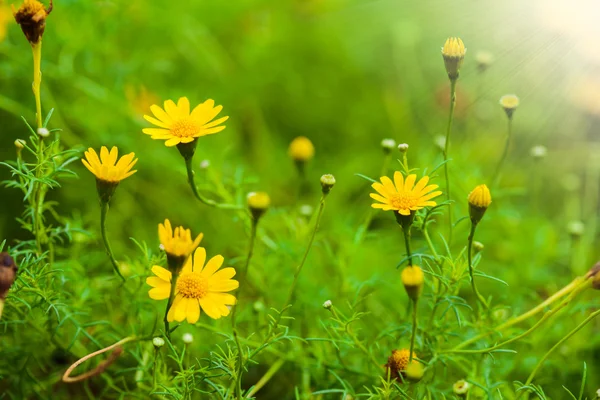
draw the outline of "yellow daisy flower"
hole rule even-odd
[[[187,258],[199,245],[203,237],[203,233],[201,233],[192,241],[191,231],[181,226],[177,227],[173,230],[169,220],[165,219],[164,224],[159,224],[158,231],[159,239],[162,247],[167,254],[177,257],[183,257]]]
[[[168,312],[167,317],[168,322],[176,321],[181,322],[185,320],[192,324],[197,322],[200,316],[201,308],[210,318],[217,319],[230,314],[230,307],[236,303],[236,297],[226,292],[238,289],[239,281],[231,279],[236,273],[235,269],[230,267],[219,269],[223,265],[224,258],[219,254],[206,262],[206,249],[198,248],[195,252],[193,257],[189,257],[177,279],[173,303]],[[170,294],[172,274],[166,269],[159,266],[153,266],[152,271],[156,276],[148,277],[146,281],[152,288],[149,292],[150,298],[157,300],[168,299]]]
[[[134,174],[137,170],[130,171],[139,159],[134,159],[135,155],[133,152],[123,156],[117,162],[118,156],[118,148],[113,146],[109,153],[107,147],[102,146],[99,157],[95,150],[90,148],[84,153],[85,157],[82,161],[86,168],[95,175],[97,179],[103,182],[111,184],[117,184],[124,179]]]
[[[428,206],[435,206],[437,202],[430,200],[442,194],[442,191],[434,191],[439,185],[427,185],[429,181],[429,176],[424,176],[415,184],[417,176],[414,174],[407,175],[406,180],[398,170],[394,174],[394,182],[386,176],[380,178],[381,183],[377,182],[371,185],[379,194],[373,193],[369,196],[380,203],[373,203],[371,207],[386,210],[394,210],[403,215],[410,215],[412,211],[418,210]]]
[[[154,104],[150,108],[155,117],[144,115],[144,117],[147,121],[159,127],[160,128],[147,128],[143,129],[144,134],[151,135],[151,139],[166,140],[165,145],[169,147],[177,145],[181,143],[190,143],[199,137],[220,132],[226,127],[218,125],[229,119],[228,115],[212,121],[221,111],[223,107],[220,105],[215,107],[215,102],[211,99],[207,100],[196,107],[190,112],[190,103],[187,97],[181,97],[176,105],[173,100],[166,100],[164,103],[164,109]]]

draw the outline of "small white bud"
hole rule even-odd
[[[48,129],[43,127],[37,130],[38,135],[45,138],[46,137],[48,137],[50,133]]]
[[[202,169],[206,169],[210,167],[210,161],[206,159],[200,162],[200,168]]]
[[[383,139],[381,142],[381,146],[383,150],[386,154],[391,152],[396,146],[396,141],[390,138],[386,138],[388,139]]]
[[[581,221],[571,221],[568,225],[568,233],[574,237],[579,237],[583,235],[585,228],[585,224]]]
[[[183,333],[182,339],[185,344],[191,344],[193,341],[193,335],[189,333],[185,333],[184,335]]]
[[[446,139],[445,136],[439,135],[435,137],[434,142],[437,147],[443,151],[445,148]]]
[[[305,217],[310,217],[313,213],[314,210],[312,206],[307,204],[303,204],[305,205],[300,206],[299,210],[300,214],[304,216]]]
[[[152,341],[153,344],[156,349],[157,347],[157,349],[165,345],[165,342],[163,338],[159,337],[154,337]]]
[[[545,146],[541,145],[537,145],[537,146],[532,147],[530,151],[530,155],[535,159],[539,159],[544,158],[547,154],[547,149]]]
[[[406,143],[403,143],[398,145],[398,150],[402,153],[404,153],[408,151],[409,147],[410,146]]]
[[[596,398],[597,400],[600,399],[600,389],[598,389],[596,393]]]
[[[323,304],[323,308],[327,309],[331,309],[332,305],[332,301],[330,300],[326,300]]]

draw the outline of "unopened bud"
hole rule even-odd
[[[383,139],[381,142],[381,146],[385,154],[389,154],[396,146],[396,144],[395,140],[388,138],[387,139]]]
[[[412,361],[414,362],[409,363],[404,372],[405,375],[408,380],[414,383],[419,382],[423,378],[425,370],[424,365],[419,362]]]
[[[17,154],[19,154],[26,144],[26,141],[22,139],[16,139],[14,142],[15,147],[17,152]]]
[[[332,305],[332,301],[330,300],[326,300],[323,304],[323,308],[328,309],[328,310],[331,309]]]
[[[487,70],[492,63],[494,58],[492,53],[485,51],[480,51],[475,56],[477,64],[477,67],[480,72],[483,72]]]
[[[424,275],[422,269],[418,266],[408,266],[403,269],[401,276],[401,280],[408,295],[413,301],[417,301],[421,294],[424,282]]]
[[[247,201],[248,207],[255,221],[257,220],[266,212],[270,205],[270,198],[268,194],[264,192],[252,192],[247,195]]]
[[[483,185],[479,185],[472,190],[468,196],[469,210],[471,222],[474,224],[480,223],[479,222],[492,201],[490,192],[488,188],[485,184],[481,184]]]
[[[185,333],[182,337],[182,339],[184,343],[189,345],[190,344],[193,342],[193,335],[189,333]]]
[[[44,127],[42,127],[38,129],[37,132],[38,135],[43,138],[48,137],[50,133],[48,129]]]
[[[476,252],[480,252],[483,251],[484,247],[483,243],[482,243],[478,241],[474,241],[473,244],[473,248]]]
[[[581,221],[571,221],[568,225],[568,231],[569,233],[572,237],[574,239],[581,237],[584,233],[585,227],[584,223]]]
[[[398,145],[398,150],[402,153],[406,153],[408,151],[409,147],[410,146],[406,143],[402,143]]]
[[[336,181],[334,176],[330,174],[325,174],[320,178],[320,182],[322,187],[322,190],[323,194],[328,194],[333,187],[335,185]]]
[[[535,159],[541,159],[547,156],[547,149],[545,146],[541,145],[537,145],[537,146],[532,147],[530,151],[530,155]]]
[[[463,380],[458,380],[453,386],[453,390],[456,395],[462,398],[466,397],[471,386],[467,381]]]
[[[205,159],[200,162],[200,169],[208,169],[210,166],[210,161],[206,159]]]
[[[500,105],[502,106],[506,113],[509,118],[512,118],[512,116],[519,104],[519,98],[515,95],[510,94],[512,95],[505,95],[501,97],[500,101]]]
[[[158,349],[165,345],[165,342],[163,338],[159,337],[154,337],[152,341],[153,344],[156,349]]]
[[[314,210],[312,206],[307,204],[303,204],[305,205],[300,206],[299,211],[301,215],[308,218],[312,216]]]

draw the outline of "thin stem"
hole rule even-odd
[[[0,319],[1,319],[5,303],[5,300],[0,298]]]
[[[472,261],[472,250],[475,231],[477,225],[472,222],[470,233],[468,237],[468,245],[467,254],[469,273],[472,287],[473,291],[477,298],[486,309],[488,309],[488,306],[485,300],[482,296],[477,290],[475,282]]]
[[[407,225],[409,226],[404,226],[402,227],[404,239],[405,247],[407,255],[408,261],[408,266],[412,266],[413,265],[412,258],[411,246],[410,242],[411,238],[411,225]]]
[[[304,265],[313,243],[319,227],[325,204],[325,201],[327,194],[323,194],[320,201],[320,204],[316,219],[315,225],[304,254],[295,272],[292,284],[283,307],[275,319],[274,323],[271,325],[267,335],[261,345],[257,348],[249,355],[248,359],[250,359],[263,349],[265,345],[269,342],[275,330],[278,326],[284,313],[287,309],[293,297],[298,280],[300,274]]]
[[[461,349],[472,343],[490,335],[495,332],[500,332],[529,318],[538,313],[548,306],[555,302],[557,300],[565,296],[579,288],[583,288],[587,280],[585,277],[578,277],[569,284],[532,309],[500,325],[492,330],[485,332],[463,342],[452,349],[453,351]]]
[[[101,233],[106,252],[110,260],[114,270],[119,277],[125,282],[126,280],[120,271],[118,263],[114,256],[109,242],[107,237],[106,228],[106,218],[108,213],[109,207],[109,202],[102,202],[101,207]]]
[[[447,200],[450,200],[450,186],[448,166],[448,155],[449,151],[450,137],[452,129],[454,114],[455,107],[456,103],[456,87],[457,79],[450,79],[450,103],[449,114],[446,133],[444,147],[443,155],[444,159],[444,170],[446,185],[446,194]],[[452,234],[452,224],[453,226],[452,209],[451,204],[449,204],[448,208],[449,240],[447,241],[451,242]]]
[[[361,242],[365,235],[371,223],[374,213],[374,209],[370,207],[368,211],[367,215],[364,221],[358,229],[354,239],[354,243],[357,244]],[[391,157],[391,153],[385,153],[384,159],[380,173],[380,177],[386,175]]]
[[[498,164],[492,180],[494,186],[498,186],[500,179],[501,171],[508,154],[509,149],[510,145],[510,141],[512,136],[512,115],[508,119],[507,130],[507,134],[504,149],[502,155]]]
[[[236,318],[238,306],[236,305],[232,312],[232,329],[238,352],[238,359],[236,379],[236,391],[238,400],[242,398],[242,380],[244,360],[242,349],[238,336],[238,332],[236,324],[237,320]],[[244,269],[242,271],[240,280],[243,284],[247,280],[248,272],[254,251],[258,220],[253,217],[249,242],[249,247]],[[241,287],[237,293],[238,302],[241,298]]]
[[[600,314],[600,309],[591,314],[575,328],[555,344],[540,360],[532,372],[529,376],[524,386],[530,385],[534,377],[545,361],[550,355],[566,341],[584,327],[588,323]],[[525,391],[520,391],[516,398],[518,400]]]
[[[417,312],[418,300],[413,300],[412,317],[412,331],[410,345],[409,362],[412,362],[415,341],[417,329]]]
[[[170,341],[170,337],[171,331],[169,326],[168,315],[169,311],[174,300],[178,275],[171,270],[171,281],[169,298],[167,303],[163,320],[165,328],[165,335]]]
[[[192,163],[194,158],[190,157],[185,159],[186,168],[187,172],[188,182],[196,198],[203,203],[209,206],[224,209],[229,209],[238,210],[242,209],[242,207],[235,205],[230,204],[218,203],[215,201],[207,198],[200,194],[195,183],[194,173]]]
[[[271,366],[267,371],[263,377],[254,385],[246,397],[252,397],[261,389],[265,386],[284,364],[286,360],[283,358],[281,358],[271,365]]]
[[[41,72],[41,52],[42,42],[41,40],[37,43],[32,45],[33,59],[33,82],[32,87],[35,99],[36,105],[36,120],[38,129],[43,127],[42,117],[41,98],[40,92],[42,75]]]

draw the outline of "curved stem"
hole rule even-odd
[[[454,113],[456,102],[456,87],[457,79],[450,79],[450,105],[449,114],[445,139],[443,155],[445,163],[444,164],[444,170],[446,185],[446,194],[447,200],[450,200],[450,186],[448,166],[448,155],[449,151],[450,137],[452,129]],[[453,223],[452,212],[452,205],[448,204],[448,211],[449,237],[448,242],[451,242],[452,236],[452,227]]]
[[[118,263],[114,256],[109,242],[107,237],[106,228],[106,219],[109,208],[109,202],[102,202],[101,207],[101,233],[106,252],[110,260],[114,270],[119,277],[125,282],[126,280],[120,271]]]
[[[237,305],[233,308],[232,315],[232,329],[238,352],[238,359],[236,379],[236,391],[238,400],[242,398],[242,380],[244,360],[242,349],[238,336],[238,332],[236,324],[237,320],[236,318],[238,306]],[[247,279],[250,264],[254,251],[258,220],[253,217],[249,242],[249,247],[244,269],[241,275],[240,282],[244,283]],[[241,287],[237,293],[238,302],[241,297]]]
[[[508,117],[508,121],[507,134],[504,149],[502,155],[498,164],[492,180],[494,186],[498,185],[500,181],[501,170],[507,157],[511,139],[512,133],[512,116]]]
[[[409,362],[412,362],[415,341],[417,328],[417,310],[418,300],[413,300],[412,319],[412,331],[410,345]]]
[[[194,173],[192,164],[193,158],[185,158],[186,169],[187,171],[188,182],[196,198],[203,203],[209,206],[224,209],[229,209],[238,210],[242,209],[242,207],[235,205],[230,204],[218,203],[215,201],[207,198],[200,194],[195,183]]]
[[[488,309],[488,305],[485,300],[482,296],[477,290],[474,277],[472,261],[472,249],[475,231],[477,225],[472,222],[470,233],[468,237],[468,245],[467,254],[469,273],[472,287],[473,291],[477,298],[486,309]]]
[[[591,314],[575,328],[555,344],[540,360],[532,372],[529,376],[524,386],[530,385],[534,377],[545,361],[552,353],[566,341],[585,326],[588,323],[600,314],[600,309]],[[520,391],[515,399],[518,400],[525,391]]]

